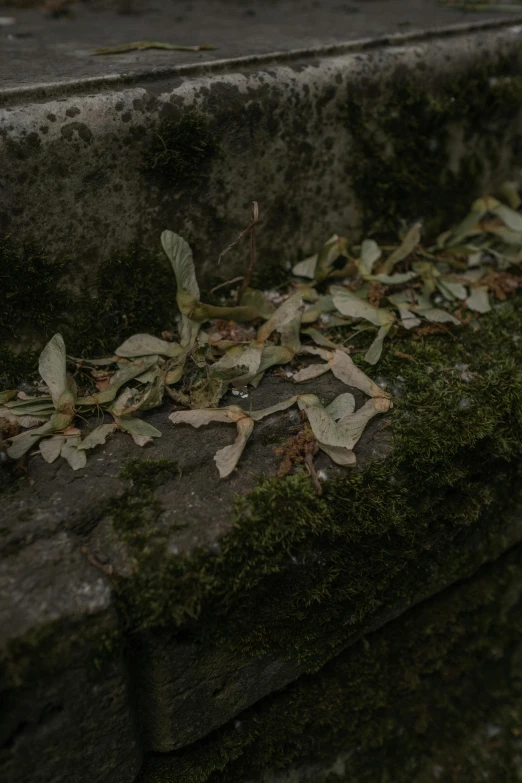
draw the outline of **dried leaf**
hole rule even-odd
[[[64,403],[74,402],[67,383],[66,360],[66,353],[65,344],[63,338],[60,334],[55,334],[41,352],[39,360],[39,372],[45,383],[49,389],[55,408],[59,406],[63,407]]]
[[[297,395],[263,409],[249,412],[249,416],[255,421],[259,421],[268,416],[287,409],[297,402],[299,396]]]
[[[378,331],[377,335],[364,356],[365,361],[374,366],[379,360],[382,353],[384,340],[391,328],[392,324],[390,324],[381,327]]]
[[[157,355],[166,356],[172,358],[177,357],[185,351],[180,344],[173,342],[168,342],[147,334],[136,334],[126,340],[115,352],[117,356],[129,358],[135,358],[144,356]]]
[[[178,288],[187,291],[199,301],[200,296],[200,292],[195,272],[195,268],[191,249],[187,242],[179,235],[169,230],[164,230],[161,235],[161,243],[163,248],[171,263],[175,275]]]
[[[326,295],[320,298],[302,313],[301,320],[301,324],[313,323],[322,315],[334,312],[336,308],[331,295]]]
[[[294,320],[303,306],[303,296],[301,292],[297,292],[284,301],[266,322],[262,325],[258,331],[257,339],[259,343],[265,342],[273,331],[279,330],[290,322]]]
[[[315,271],[317,266],[318,258],[318,253],[294,265],[292,269],[292,274],[298,277],[303,277],[314,280],[315,275]]]
[[[381,268],[381,273],[385,275],[389,275],[396,264],[409,256],[420,242],[421,238],[421,233],[422,223],[415,223],[407,233],[399,247],[387,258]]]
[[[426,308],[418,311],[421,316],[434,323],[442,323],[449,322],[460,326],[460,321],[450,313],[444,310],[437,308]]]
[[[87,462],[87,456],[85,451],[79,450],[80,438],[67,438],[62,446],[60,454],[68,463],[73,470],[78,470],[84,468]]]
[[[83,398],[77,400],[77,407],[106,404],[113,401],[116,398],[119,388],[130,380],[137,377],[157,363],[157,356],[147,356],[127,363],[112,376],[108,387],[104,390],[91,396]]]
[[[380,326],[393,323],[395,317],[391,311],[374,307],[367,302],[362,300],[351,292],[344,288],[339,286],[332,286],[330,290],[332,295],[335,307],[344,315],[357,319],[361,318],[367,320],[375,325]]]
[[[18,459],[38,443],[42,437],[62,431],[72,424],[75,416],[61,413],[55,413],[49,421],[37,428],[29,430],[16,436],[11,439],[11,445],[6,452],[12,459]]]
[[[225,478],[230,475],[235,468],[250,436],[254,427],[254,421],[250,418],[246,416],[237,421],[237,436],[234,443],[217,451],[214,458],[221,478]]]
[[[522,214],[503,204],[499,203],[491,212],[501,219],[504,224],[511,230],[515,232],[522,232]]]
[[[45,438],[40,441],[40,452],[44,460],[48,463],[54,462],[60,455],[63,444],[64,445],[66,438],[60,434],[49,438]]]
[[[338,421],[347,415],[351,415],[355,409],[355,397],[350,393],[346,392],[339,395],[326,407],[326,410],[331,417],[336,421]]]
[[[481,313],[485,313],[490,311],[491,307],[487,288],[478,287],[472,289],[470,294],[466,301],[466,306],[471,310]]]
[[[377,243],[371,239],[365,239],[361,245],[360,257],[358,267],[359,274],[364,278],[371,276],[376,262],[381,257],[382,252]]]
[[[250,288],[247,288],[242,295],[239,304],[242,307],[246,307],[251,309],[264,319],[269,319],[275,310],[275,306],[266,296],[263,291]]]
[[[196,52],[215,49],[216,47],[208,45],[190,46],[166,43],[154,41],[135,41],[114,46],[98,48],[91,54],[98,55],[115,55],[132,51],[141,51],[154,49],[159,50],[179,51],[192,52]]]
[[[113,433],[116,429],[116,424],[102,424],[90,432],[77,447],[81,450],[85,450],[93,448],[106,442],[107,437]]]
[[[403,273],[398,273],[391,275],[383,274],[373,275],[370,279],[385,285],[402,285],[418,277],[419,273],[415,271],[410,271]]]
[[[220,359],[212,365],[210,372],[214,376],[241,386],[247,385],[260,371],[261,360],[262,356],[262,346],[254,342],[246,346],[236,346],[230,350]]]
[[[302,330],[302,333],[309,336],[317,345],[335,350],[339,350],[349,352],[349,350],[343,346],[334,342],[328,338],[321,332],[316,329],[312,328]]]
[[[329,446],[318,441],[319,448],[323,451],[337,464],[343,466],[354,466],[356,463],[356,456],[352,450],[342,447]]]
[[[127,416],[115,417],[116,423],[120,429],[130,434],[138,445],[144,445],[144,441],[149,442],[149,438],[157,438],[161,437],[161,432],[154,427],[149,423],[137,417],[128,414]]]
[[[292,381],[299,383],[308,381],[314,378],[319,377],[327,372],[331,369],[331,363],[315,363],[317,364],[312,364],[300,370],[292,375]]]
[[[169,419],[173,424],[184,423],[189,424],[196,428],[206,425],[212,422],[226,422],[224,423],[236,422],[247,414],[242,409],[237,406],[227,406],[229,407],[210,409],[200,409],[185,411],[177,411],[170,414]]]
[[[359,368],[354,363],[350,356],[340,351],[335,351],[331,366],[333,374],[340,380],[347,385],[358,389],[373,398],[382,398],[389,402],[391,396],[375,383]]]
[[[460,283],[446,278],[439,278],[436,284],[438,289],[448,301],[465,300],[468,294],[466,287]]]

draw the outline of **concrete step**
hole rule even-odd
[[[518,481],[520,429],[518,381],[510,369],[519,352],[520,310],[510,304],[496,308],[478,342],[471,330],[461,339],[483,380],[476,410],[460,424],[459,402],[469,394],[446,364],[456,361],[451,340],[439,350],[412,344],[415,363],[390,355],[382,366],[410,418],[367,429],[358,449],[362,472],[343,479],[327,462],[327,500],[317,499],[303,474],[277,480],[273,445],[290,436],[292,420],[283,412],[257,430],[236,474],[219,482],[211,456],[230,436],[219,424],[203,432],[170,427],[165,407],[148,416],[164,435],[137,464],[137,449],[121,434],[104,446],[81,475],[39,461],[2,496],[1,576],[2,724],[1,778],[9,783],[89,781],[133,783],[146,753],[177,751],[208,735],[269,694],[318,669],[358,639],[500,555],[522,539]],[[122,42],[112,29],[69,46],[57,36],[54,52],[66,51],[51,83],[7,85],[2,113],[2,228],[20,243],[30,241],[38,249],[0,266],[10,285],[21,281],[24,298],[3,289],[20,327],[9,333],[11,348],[32,347],[64,322],[71,336],[101,330],[109,351],[120,341],[122,325],[108,320],[75,330],[74,316],[79,290],[120,300],[121,323],[158,331],[153,306],[140,316],[140,295],[127,305],[125,276],[142,275],[146,264],[113,278],[106,265],[139,240],[156,275],[159,232],[168,226],[187,237],[195,249],[200,280],[222,279],[245,266],[241,247],[216,271],[217,255],[249,220],[252,199],[260,203],[259,266],[268,284],[286,261],[315,250],[335,230],[356,243],[363,233],[395,230],[400,220],[423,218],[429,233],[462,217],[474,196],[520,176],[522,126],[520,26],[513,17],[439,29],[452,12],[433,4],[395,2],[394,22],[421,5],[430,19],[410,33],[374,38],[378,17],[350,43],[341,25],[326,45],[306,39],[298,52],[287,28],[287,50],[276,56],[271,42],[237,60],[180,64],[181,53],[170,53],[164,69],[142,68],[157,53],[132,54],[124,66],[114,60],[90,83],[76,66],[77,54],[99,44]],[[44,257],[59,263],[70,255],[64,280],[37,278],[29,291],[24,272]],[[268,378],[250,397],[255,408],[270,405],[289,390],[282,378]],[[328,401],[345,388],[325,376],[307,388]],[[438,379],[428,406],[423,392],[429,371]],[[31,320],[35,301],[50,312],[44,323]],[[169,155],[165,166],[159,166],[163,142]],[[50,307],[57,290],[65,305]],[[127,38],[136,21],[121,23]],[[273,477],[256,486],[261,474]]]

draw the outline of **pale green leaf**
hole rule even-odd
[[[336,308],[331,295],[325,295],[320,298],[303,312],[301,318],[301,324],[314,323],[321,315],[334,312]]]
[[[294,265],[292,269],[292,274],[298,277],[302,277],[310,279],[314,279],[318,260],[318,253]]]
[[[116,424],[102,424],[97,427],[88,434],[78,446],[79,450],[85,450],[93,448],[106,442],[107,437],[116,431]]]
[[[86,465],[87,461],[87,457],[86,453],[78,448],[81,442],[79,437],[75,438],[69,437],[65,439],[65,443],[62,445],[60,454],[68,463],[73,470],[83,469]]]
[[[376,262],[381,257],[382,252],[377,243],[371,239],[365,239],[361,245],[360,257],[358,267],[359,274],[364,278],[371,276]]]
[[[237,436],[234,443],[219,450],[215,454],[214,459],[219,472],[220,478],[225,478],[230,475],[235,468],[253,430],[254,426],[254,421],[250,418],[245,416],[237,421]]]
[[[61,413],[55,413],[49,421],[37,428],[29,430],[16,436],[11,439],[11,445],[6,452],[12,459],[18,459],[38,443],[40,439],[46,435],[50,435],[64,430],[71,425],[75,416]]]
[[[120,429],[130,434],[138,445],[143,445],[144,443],[143,438],[147,442],[152,438],[157,438],[161,437],[161,432],[154,427],[154,426],[140,418],[130,415],[115,417],[115,421]]]
[[[197,428],[201,426],[207,425],[212,422],[226,422],[224,423],[236,422],[244,416],[248,415],[246,412],[237,406],[229,406],[224,408],[199,409],[184,411],[177,411],[170,414],[168,419],[174,424],[185,423]]]
[[[379,361],[382,353],[384,340],[390,330],[392,325],[390,323],[389,325],[383,326],[379,329],[377,335],[364,356],[364,358],[369,364],[374,365]]]
[[[65,393],[70,393],[67,382],[66,363],[66,350],[63,338],[60,334],[55,334],[41,352],[39,362],[39,372],[50,392],[55,407],[57,407],[61,396]]]
[[[40,452],[44,460],[48,463],[54,462],[60,455],[62,447],[66,440],[65,436],[57,435],[47,438],[43,438],[40,442]]]
[[[264,319],[268,319],[276,309],[274,304],[267,297],[263,291],[250,288],[247,288],[241,297],[239,304],[242,307],[246,307],[251,309]]]
[[[376,325],[381,326],[392,323],[396,318],[389,310],[378,308],[361,299],[345,288],[338,286],[332,286],[330,290],[332,295],[334,304],[341,314],[357,319],[364,319]]]
[[[390,405],[390,395],[382,389],[373,381],[359,368],[354,363],[350,356],[345,353],[340,351],[335,351],[331,365],[332,373],[340,380],[347,385],[358,389],[368,395],[374,398],[383,398]]]
[[[356,456],[352,450],[342,447],[330,446],[320,442],[318,442],[319,448],[323,451],[338,465],[350,467],[356,465]]]
[[[259,343],[265,342],[273,331],[279,330],[295,319],[303,306],[303,296],[301,292],[297,292],[284,301],[267,321],[262,325],[258,331],[257,339]]]
[[[516,211],[510,207],[500,203],[495,208],[491,210],[511,231],[518,232],[522,232],[522,214]]]
[[[421,238],[421,223],[415,223],[406,234],[401,244],[385,261],[381,268],[381,273],[387,275],[391,273],[395,265],[409,256],[420,242]]]
[[[338,421],[347,415],[351,415],[355,409],[355,397],[350,393],[346,392],[339,395],[326,407],[326,410],[331,417],[336,421]]]
[[[200,292],[196,276],[192,253],[191,249],[186,240],[177,234],[169,230],[164,230],[161,235],[161,240],[162,246],[170,261],[175,275],[178,288],[185,290],[198,300],[200,297]]]
[[[418,310],[418,313],[429,321],[436,323],[443,323],[448,322],[459,326],[461,325],[457,318],[447,311],[437,308],[425,308],[427,309]]]
[[[297,395],[263,409],[249,412],[249,415],[255,422],[273,414],[287,409],[297,402],[299,396]]]
[[[174,342],[168,342],[151,335],[145,334],[136,334],[126,340],[115,352],[117,356],[129,358],[135,358],[144,356],[157,355],[166,356],[172,358],[176,357],[184,352],[182,346]]]
[[[391,275],[383,274],[373,275],[370,279],[385,285],[401,285],[418,277],[419,273],[415,271],[410,271],[403,273],[398,273]]]
[[[470,294],[466,301],[466,306],[471,310],[481,313],[486,313],[490,311],[491,307],[487,288],[478,287],[472,289]]]
[[[466,287],[460,283],[447,278],[439,278],[436,284],[438,289],[448,301],[457,301],[466,299],[468,295]]]

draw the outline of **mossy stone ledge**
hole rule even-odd
[[[35,778],[35,757],[41,747],[66,748],[54,780],[66,780],[73,772],[83,720],[90,727],[101,704],[108,711],[104,718],[132,736],[133,750],[119,772],[118,754],[126,746],[115,743],[106,757],[106,780],[132,780],[144,752],[171,752],[204,737],[270,693],[304,674],[311,674],[363,636],[497,557],[522,539],[521,483],[522,455],[522,299],[515,294],[477,322],[454,333],[431,334],[422,341],[397,337],[389,343],[374,375],[394,394],[394,412],[373,421],[358,444],[359,468],[348,472],[319,457],[318,468],[326,472],[323,495],[319,498],[305,472],[278,479],[274,443],[286,441],[296,424],[289,412],[279,413],[257,427],[236,472],[221,482],[211,456],[234,437],[226,425],[210,425],[205,431],[168,424],[168,405],[146,416],[163,434],[144,454],[121,434],[96,451],[81,474],[35,459],[22,477],[12,472],[3,493],[1,576],[10,590],[3,590],[2,688],[7,705],[33,703],[33,719],[20,721],[16,708],[5,713],[6,750],[1,758],[3,779],[44,780],[48,766]],[[293,393],[290,382],[270,376],[242,404],[263,407]],[[347,388],[328,374],[301,387],[328,401]],[[70,688],[71,665],[86,672],[79,692]],[[49,704],[60,707],[48,714]]]

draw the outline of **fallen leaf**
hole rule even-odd
[[[258,343],[263,343],[269,338],[273,331],[279,330],[295,318],[303,306],[303,298],[302,293],[297,292],[284,301],[266,322],[259,328],[257,337]]]
[[[220,478],[225,478],[230,475],[235,468],[243,452],[247,442],[254,428],[254,421],[248,417],[240,418],[236,423],[237,429],[237,436],[234,443],[219,450],[215,454],[214,459],[219,472]]]
[[[40,452],[44,460],[48,463],[54,462],[60,455],[63,444],[64,445],[66,438],[62,435],[58,435],[48,438],[43,438],[40,442]]]
[[[358,269],[359,273],[364,279],[372,275],[374,266],[381,256],[382,252],[377,243],[371,239],[366,239],[362,241]]]
[[[343,352],[335,351],[331,365],[331,369],[334,375],[340,380],[347,385],[358,389],[373,398],[383,398],[389,402],[389,408],[391,405],[391,396],[373,381],[359,368],[354,363],[350,356]]]
[[[409,256],[420,242],[422,223],[415,223],[406,234],[401,244],[386,260],[381,267],[381,274],[388,275],[390,274],[396,264]]]
[[[102,424],[97,427],[88,434],[78,446],[79,450],[85,450],[90,449],[105,443],[108,436],[115,432],[116,428],[116,424]]]
[[[489,312],[491,309],[488,292],[487,288],[477,287],[472,289],[470,294],[465,301],[468,308],[476,312],[483,313]]]
[[[364,357],[365,361],[372,365],[376,364],[379,360],[381,356],[385,337],[387,336],[393,324],[388,324],[379,328],[377,335],[365,354]]]
[[[114,46],[98,48],[91,54],[98,55],[115,55],[132,51],[141,51],[154,49],[159,50],[181,51],[190,52],[196,52],[215,49],[216,47],[208,45],[190,46],[166,43],[154,41],[134,41],[136,42],[126,43]]]
[[[367,320],[375,325],[380,326],[393,323],[395,316],[388,310],[374,307],[361,299],[345,288],[338,286],[332,286],[330,290],[335,307],[344,315],[354,318]]]
[[[179,343],[169,342],[147,334],[136,334],[126,340],[115,352],[117,356],[129,358],[134,358],[151,355],[159,355],[171,358],[177,357],[184,352],[184,349]]]
[[[60,454],[68,463],[72,469],[76,471],[85,467],[87,462],[87,456],[84,451],[79,449],[80,442],[81,442],[79,437],[77,438],[67,438],[61,448]]]

